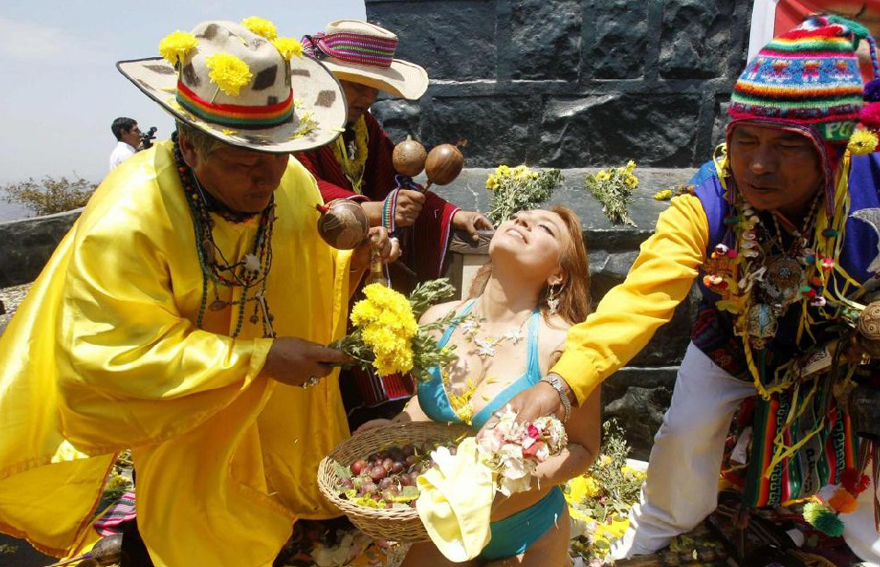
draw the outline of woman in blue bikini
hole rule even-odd
[[[589,271],[580,222],[572,211],[561,206],[546,210],[524,211],[499,226],[489,246],[490,263],[477,274],[468,300],[446,303],[433,307],[424,314],[421,323],[437,320],[454,311],[456,316],[440,338],[440,344],[455,345],[459,360],[449,367],[432,369],[432,380],[419,385],[417,395],[393,421],[428,421],[471,424],[477,431],[517,393],[536,384],[558,358],[569,326],[584,320],[589,311]],[[555,567],[569,565],[569,516],[559,484],[585,472],[597,453],[600,440],[599,395],[595,395],[575,410],[566,424],[570,443],[568,449],[540,464],[533,479],[533,490],[508,497],[499,496],[493,504],[491,538],[474,565],[529,565]],[[424,567],[452,564],[432,544],[413,545],[403,565]],[[389,420],[374,420],[363,425],[361,429],[379,426]]]

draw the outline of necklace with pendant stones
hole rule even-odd
[[[258,227],[250,253],[244,255],[242,260],[232,263],[227,260],[214,240],[213,231],[214,221],[207,210],[208,197],[191,168],[184,161],[175,132],[172,136],[174,157],[185,196],[192,216],[196,238],[196,247],[203,274],[201,302],[197,318],[197,328],[202,329],[205,310],[219,311],[233,305],[238,307],[236,325],[230,337],[236,338],[242,330],[245,309],[248,302],[253,303],[253,312],[249,319],[252,324],[261,322],[264,337],[274,337],[273,319],[265,295],[267,278],[272,264],[272,234],[276,215],[273,195],[269,204],[260,215]],[[220,299],[218,286],[243,289],[239,300],[227,301]],[[240,222],[256,215],[235,215],[231,218],[221,214],[229,222]],[[211,282],[214,299],[208,306],[208,281]],[[249,291],[256,288],[254,294],[249,297]]]
[[[768,245],[768,257],[765,259],[766,275],[761,285],[766,301],[776,306],[777,311],[783,311],[791,304],[798,300],[801,293],[801,288],[805,282],[805,268],[809,265],[807,257],[813,255],[809,249],[806,237],[812,230],[820,200],[818,196],[813,202],[801,228],[800,232],[796,231],[792,233],[792,241],[788,250],[785,249],[782,230],[775,214],[771,214],[775,233],[774,239]],[[769,253],[775,244],[780,253],[772,256]]]
[[[479,316],[474,312],[478,309],[474,309],[464,317],[461,323],[461,328],[462,334],[467,341],[475,345],[476,349],[476,354],[481,358],[494,357],[496,354],[496,347],[505,342],[508,341],[515,345],[525,338],[523,332],[523,328],[532,315],[533,311],[530,311],[521,323],[517,326],[512,326],[499,337],[495,337],[491,335],[484,336],[480,336],[480,325],[486,321],[485,317]],[[479,308],[479,304],[475,307]]]
[[[775,234],[767,240],[765,255],[760,258],[759,267],[749,271],[748,278],[760,282],[752,291],[756,301],[750,308],[746,316],[749,339],[753,347],[761,349],[776,335],[778,318],[785,314],[789,306],[804,297],[821,297],[821,289],[817,290],[807,284],[807,268],[815,267],[816,262],[815,253],[808,248],[807,236],[812,232],[822,195],[817,195],[804,221],[801,231],[792,233],[793,241],[786,251],[782,232],[775,214],[771,213]],[[779,254],[771,254],[774,247],[779,250]]]

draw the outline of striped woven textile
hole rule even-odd
[[[108,507],[106,511],[95,521],[94,526],[96,530],[100,535],[104,536],[121,533],[121,529],[117,529],[119,525],[125,522],[136,518],[135,491],[133,490],[124,493],[117,502]]]
[[[322,55],[336,58],[343,61],[364,65],[383,68],[390,68],[398,43],[398,38],[386,38],[350,32],[341,32],[328,34],[320,32],[309,36],[304,36],[302,42],[305,52],[309,55],[320,59]]]

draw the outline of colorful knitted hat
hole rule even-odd
[[[859,41],[863,39],[870,43],[875,76],[879,76],[875,46],[870,34],[863,26],[836,16],[811,16],[797,28],[774,39],[759,52],[736,82],[729,107],[729,114],[733,120],[763,121],[809,127],[823,140],[831,144],[845,144],[854,132],[863,104],[864,89],[856,52]]]

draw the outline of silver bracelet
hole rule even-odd
[[[560,378],[554,374],[549,374],[549,375],[541,379],[541,381],[550,384],[557,392],[560,397],[561,404],[563,408],[563,414],[562,421],[563,423],[567,422],[571,415],[572,408],[570,400],[569,400],[565,389]]]

